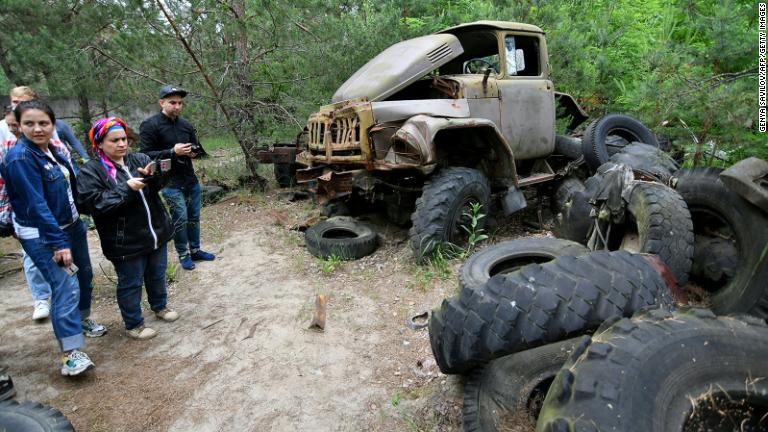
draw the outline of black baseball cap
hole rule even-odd
[[[183,98],[189,93],[181,87],[169,84],[161,87],[159,94],[160,99],[163,99],[171,95],[177,94]]]

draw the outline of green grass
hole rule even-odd
[[[239,145],[236,139],[231,135],[219,135],[221,136],[201,137],[200,140],[201,143],[207,152],[214,151],[220,149],[239,149]]]

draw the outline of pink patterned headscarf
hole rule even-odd
[[[116,182],[116,168],[114,164],[105,154],[99,146],[108,133],[115,130],[124,129],[127,135],[128,129],[126,124],[122,119],[115,117],[110,117],[97,120],[93,125],[88,134],[94,154],[98,156],[110,179]]]

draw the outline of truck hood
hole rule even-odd
[[[463,49],[456,36],[449,34],[436,34],[410,39],[391,46],[369,61],[347,80],[336,92],[331,99],[333,103],[354,98],[366,98],[371,101],[380,101],[402,89],[439,67],[463,53]]]

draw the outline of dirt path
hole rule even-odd
[[[180,273],[170,289],[170,302],[183,316],[177,323],[161,323],[145,312],[146,323],[161,332],[156,339],[140,342],[126,338],[114,299],[114,286],[100,270],[99,262],[109,275],[112,266],[102,258],[94,231],[89,241],[97,275],[94,315],[110,328],[103,338],[87,340],[86,349],[98,367],[80,379],[63,379],[56,368],[56,346],[49,321],[41,324],[31,321],[31,300],[20,273],[0,279],[0,325],[0,357],[20,390],[16,400],[38,400],[62,410],[80,431],[337,431],[459,430],[461,384],[457,378],[439,375],[432,359],[426,331],[411,331],[403,325],[408,314],[433,307],[456,289],[453,278],[443,279],[415,266],[404,242],[405,232],[388,225],[380,225],[385,243],[375,254],[360,261],[343,263],[333,271],[306,252],[301,234],[286,227],[317,213],[310,205],[281,202],[275,195],[252,198],[237,196],[203,210],[203,241],[219,257],[213,262],[200,264],[195,271]],[[328,322],[325,333],[307,330],[317,293],[329,295]],[[14,251],[13,243],[3,242],[4,252]]]

